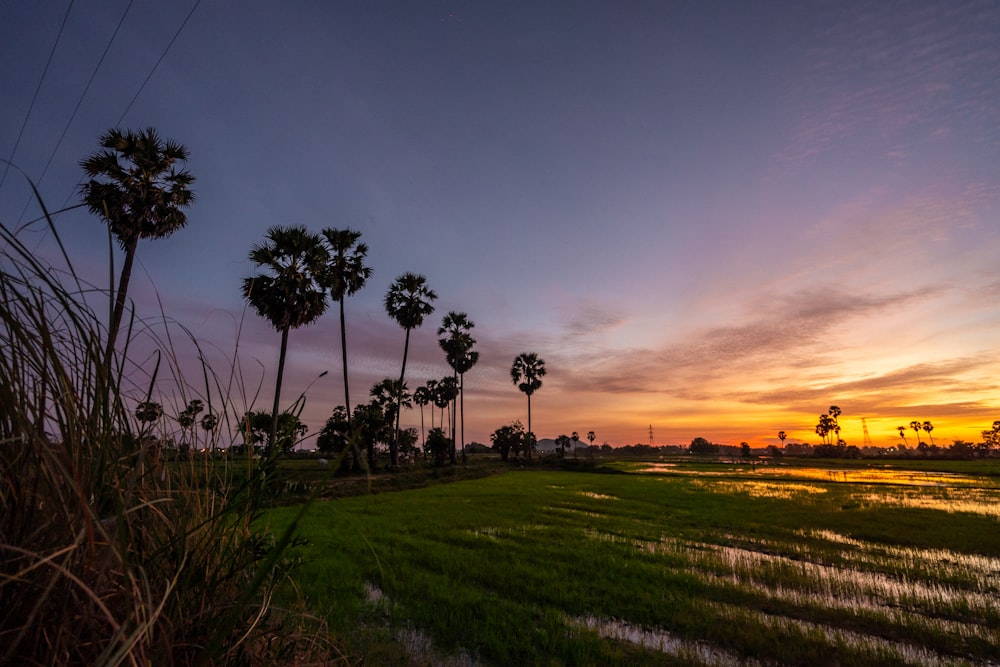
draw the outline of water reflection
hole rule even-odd
[[[716,477],[783,478],[844,483],[884,484],[925,487],[993,487],[993,482],[987,478],[958,473],[871,468],[863,469],[837,469],[810,467],[758,465],[729,467],[718,470],[703,470],[681,466],[675,463],[649,463],[633,471],[640,474],[666,474],[697,477]]]

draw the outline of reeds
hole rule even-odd
[[[197,453],[166,458],[162,438],[135,425],[129,412],[137,397],[123,395],[123,386],[135,387],[136,379],[123,377],[122,363],[104,364],[102,321],[86,303],[87,292],[69,265],[59,271],[42,262],[5,227],[0,224],[0,665],[121,665],[270,664],[295,660],[313,662],[332,652],[318,634],[304,637],[310,646],[303,650],[301,617],[276,613],[270,606],[271,595],[293,563],[284,555],[293,531],[275,537],[257,527],[261,485],[255,468],[234,482],[229,466],[194,460]],[[151,392],[162,356],[177,380],[182,376],[170,350],[155,351],[156,370],[144,380]]]

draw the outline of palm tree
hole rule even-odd
[[[424,424],[424,407],[433,401],[433,395],[430,388],[426,384],[417,388],[413,393],[413,401],[420,407],[421,415],[421,440],[424,447],[426,447],[426,442]],[[432,420],[433,418],[433,410],[432,412]]]
[[[565,451],[571,442],[570,437],[564,434],[560,434],[556,439],[556,445],[559,450],[559,454],[560,458],[565,458]]]
[[[439,339],[439,345],[446,354],[447,361],[453,370],[459,383],[459,399],[461,406],[461,427],[462,459],[465,460],[464,441],[464,374],[472,368],[478,362],[479,352],[472,350],[476,342],[469,332],[475,325],[464,312],[460,313],[451,311],[443,319],[442,324],[437,331],[438,335],[444,337]],[[454,438],[451,453],[451,462],[455,464]]]
[[[934,445],[933,437],[931,433],[934,428],[933,424],[929,421],[924,421],[922,425],[922,429],[927,433],[931,440],[931,445]]]
[[[574,459],[577,458],[577,449],[578,443],[580,439],[579,432],[573,431],[570,437],[573,442],[573,453]]]
[[[430,379],[424,384],[430,396],[430,402],[436,405],[436,401],[438,394],[438,380]],[[431,429],[434,429],[434,413],[432,407],[431,412]]]
[[[920,440],[919,434],[922,428],[922,424],[918,421],[915,420],[910,422],[909,426],[915,432],[916,436],[917,443],[919,446]]]
[[[386,378],[372,386],[370,390],[370,396],[380,407],[390,422],[397,422],[394,412],[402,407],[412,408],[411,396],[405,383],[401,384],[396,379]]]
[[[425,317],[434,311],[432,303],[438,296],[426,286],[426,277],[408,272],[396,278],[388,290],[384,300],[384,304],[387,314],[405,330],[404,351],[399,382],[401,386],[404,381],[410,331],[422,324]],[[399,426],[400,410],[397,405],[396,418],[396,427],[390,443],[390,459],[393,466],[398,466],[398,441],[396,436]]]
[[[535,353],[522,353],[515,358],[511,368],[511,378],[514,385],[527,396],[528,406],[528,434],[532,436],[531,417],[531,395],[542,386],[542,378],[546,373],[544,361]]]
[[[828,414],[832,421],[831,432],[836,435],[837,445],[840,446],[842,442],[840,438],[841,426],[840,428],[838,419],[842,412],[838,406],[833,405],[828,409]],[[831,444],[833,444],[833,438],[831,435]]]
[[[248,257],[264,272],[243,279],[242,293],[248,303],[281,334],[281,342],[271,421],[271,431],[266,450],[269,455],[276,440],[281,388],[289,330],[311,323],[323,314],[327,304],[322,278],[327,256],[319,236],[309,232],[302,226],[272,227],[266,232],[266,241],[252,247]]]
[[[906,441],[905,437],[906,427],[904,426],[898,426],[897,429],[903,441],[904,446],[906,446]]]
[[[351,406],[349,396],[345,311],[344,307],[345,297],[357,293],[372,274],[372,269],[364,264],[368,249],[365,243],[358,243],[362,232],[346,229],[325,228],[321,232],[329,247],[329,260],[323,278],[330,299],[339,302],[340,327],[344,389],[344,396],[348,427],[350,423]]]
[[[176,163],[187,161],[188,151],[183,145],[160,138],[152,127],[140,132],[111,129],[100,138],[102,150],[82,160],[80,165],[90,179],[80,187],[84,202],[92,213],[103,219],[125,253],[117,289],[113,294],[114,305],[109,323],[104,364],[110,374],[111,358],[124,313],[129,284],[138,242],[141,238],[156,239],[166,237],[186,225],[187,217],[182,209],[194,202],[194,195],[190,188],[195,179],[185,170],[176,170]]]
[[[824,444],[827,444],[827,439],[829,439],[829,444],[833,445],[833,439],[834,435],[839,429],[836,424],[836,419],[829,414],[824,414],[819,416],[819,421],[815,429],[816,433],[821,436]]]
[[[787,437],[786,433],[783,431],[779,431],[777,435],[783,447],[784,442]]]
[[[449,407],[458,395],[458,384],[454,377],[449,376],[437,381],[434,391],[434,405],[441,409],[441,418],[439,423],[442,427],[443,432],[444,416],[444,409]],[[449,435],[454,441],[454,432]],[[449,418],[449,425],[451,421]]]
[[[587,437],[590,443],[591,448],[592,447],[595,439],[596,439],[596,435],[594,431],[592,430],[588,432]]]

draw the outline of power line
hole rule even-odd
[[[46,163],[35,185],[39,188],[53,160],[81,106],[109,51],[135,0],[130,0],[121,17],[102,54],[63,129],[61,134]],[[18,218],[18,225],[23,220],[32,198],[30,194]]]
[[[201,4],[201,0],[197,0],[163,50],[151,69],[122,113],[115,124],[116,127],[120,125],[131,108],[181,33],[194,13]],[[68,195],[63,206],[64,209],[68,206],[70,201],[82,183],[82,178],[73,188]]]
[[[197,0],[179,27],[170,41],[166,46],[147,76],[117,121],[116,126],[120,124],[139,96],[178,37],[200,4],[202,0]]]
[[[74,0],[70,1],[55,40],[32,98],[13,147],[9,159],[13,161],[34,106],[48,72],[70,14]],[[2,176],[0,176],[0,189],[3,186],[9,169],[9,161],[5,167]]]

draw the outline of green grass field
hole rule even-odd
[[[307,541],[295,582],[312,610],[328,619],[337,638],[366,664],[628,665],[643,664],[997,664],[1000,658],[1000,481],[986,467],[939,474],[931,470],[730,465],[658,465],[618,464],[616,474],[528,470],[414,490],[318,502],[308,510],[299,532]],[[271,510],[266,519],[279,529],[293,518],[296,507]]]

